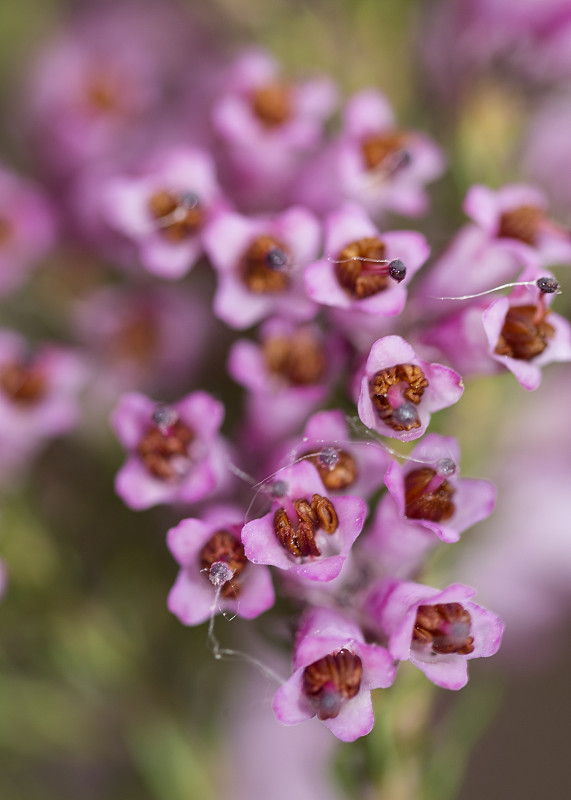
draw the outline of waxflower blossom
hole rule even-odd
[[[393,683],[395,672],[393,660],[385,648],[378,645],[365,643],[363,634],[356,624],[335,611],[322,608],[308,610],[303,616],[297,633],[293,659],[293,675],[274,695],[273,706],[277,718],[286,725],[298,724],[317,715],[339,740],[350,742],[369,733],[375,723],[370,691],[377,688],[386,688]]]
[[[325,121],[332,111],[336,101],[336,90],[330,79],[316,79],[293,83],[281,75],[278,63],[266,52],[252,49],[242,54],[227,70],[224,88],[212,106],[212,119],[215,130],[224,145],[222,156],[228,168],[226,178],[234,194],[240,197],[243,205],[276,208],[276,198],[284,198],[301,157],[320,143]]]
[[[55,242],[56,228],[54,211],[40,188],[4,167],[0,166],[0,295],[8,294],[22,284],[36,265],[49,251]]]
[[[255,564],[267,564],[289,572],[295,577],[316,581],[330,581],[338,576],[354,542],[363,528],[367,507],[365,501],[359,497],[348,495],[331,498],[313,466],[304,460],[278,474],[271,488],[272,503],[270,511],[262,517],[246,523],[242,532],[242,538],[247,558]]]
[[[387,452],[377,443],[363,440],[356,440],[350,430],[344,414],[341,410],[318,411],[308,419],[301,436],[291,440],[281,448],[271,463],[272,472],[289,465],[300,459],[306,460],[314,466],[328,491],[333,493],[368,496],[381,485],[389,460]]]
[[[167,532],[167,546],[182,568],[169,594],[167,603],[169,610],[187,625],[197,625],[208,619],[211,614],[226,610],[246,619],[251,619],[265,612],[274,604],[275,598],[269,568],[250,564],[245,555],[240,533],[243,523],[243,513],[238,508],[227,506],[212,506],[202,519],[192,518],[183,520]]]
[[[217,183],[214,164],[208,152],[195,148],[178,148],[156,155],[138,175],[118,176],[109,179],[101,191],[101,212],[110,226],[136,244],[142,264],[150,272],[165,279],[174,280],[181,278],[191,269],[203,251],[201,235],[204,227],[218,212],[227,207]]]
[[[46,343],[34,348],[17,333],[9,330],[1,330],[0,335],[0,442],[1,446],[0,469],[2,473],[22,467],[48,439],[67,433],[75,427],[79,418],[79,394],[87,378],[87,372],[76,352],[66,348]]]
[[[376,341],[371,349],[361,382],[358,404],[359,417],[364,424],[384,435],[406,441],[414,440],[423,435],[428,425],[431,413],[453,404],[461,397],[464,388],[460,376],[451,369],[436,363],[429,363],[422,360],[405,340],[398,336],[387,336]]]
[[[475,658],[493,656],[499,648],[503,632],[503,623],[495,614],[470,601],[476,590],[461,584],[452,584],[442,591],[428,586],[406,581],[386,580],[379,583],[372,591],[366,603],[367,610],[372,620],[388,638],[388,650],[397,661],[408,660],[424,672],[428,679],[437,685],[452,690],[457,690],[466,685],[468,678],[468,661]]]
[[[315,315],[316,307],[305,295],[302,279],[303,267],[317,255],[320,241],[320,227],[318,221],[310,211],[300,207],[293,207],[274,217],[250,218],[231,212],[221,214],[206,230],[204,236],[205,249],[218,275],[218,286],[213,305],[214,313],[233,328],[246,328],[273,314],[280,314],[295,319],[308,319]]]
[[[427,259],[430,251],[427,242],[421,234],[411,231],[400,231],[380,233],[361,207],[355,204],[347,204],[327,217],[325,224],[325,257],[309,265],[305,272],[305,284],[308,295],[319,303],[344,309],[358,309],[371,314],[386,316],[394,316],[400,313],[405,305],[407,292],[403,281],[413,276]]]
[[[228,361],[228,371],[232,378],[247,389],[245,424],[245,436],[250,446],[264,446],[294,432],[312,412],[325,400],[335,379],[340,375],[345,359],[345,347],[335,334],[326,335],[316,324],[296,324],[288,319],[274,318],[266,321],[259,329],[260,344],[247,340],[238,340],[231,348]]]
[[[128,453],[127,460],[116,476],[115,487],[117,493],[128,506],[136,510],[145,509],[160,503],[193,503],[203,499],[221,487],[227,475],[226,470],[227,446],[218,433],[225,413],[221,403],[205,392],[197,391],[170,405],[158,403],[139,393],[128,393],[122,396],[111,417],[112,425],[121,443]]]
[[[537,271],[531,268],[521,275],[522,282],[529,282],[533,285],[516,286],[508,297],[503,297],[493,302],[482,314],[483,325],[489,345],[488,351],[491,358],[511,371],[524,388],[534,391],[541,382],[541,367],[550,362],[571,360],[571,325],[566,319],[550,311],[550,305],[554,298],[554,292],[545,293],[534,280],[538,277]],[[537,281],[555,281],[550,273],[543,270]]]
[[[441,175],[444,169],[444,158],[439,148],[422,132],[398,129],[393,111],[384,95],[372,88],[353,95],[345,105],[343,130],[335,141],[304,169],[298,180],[297,199],[322,213],[332,212],[346,200],[360,203],[373,217],[387,209],[409,216],[418,216],[426,210],[428,201],[424,186]]]

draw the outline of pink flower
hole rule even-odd
[[[300,325],[284,319],[275,318],[266,321],[260,328],[260,345],[245,339],[236,341],[229,352],[228,371],[232,378],[248,390],[244,439],[252,447],[267,446],[298,429],[308,415],[324,402],[344,366],[345,348],[335,335],[325,336],[317,325]]]
[[[182,568],[169,594],[167,603],[169,610],[187,625],[197,625],[208,619],[211,614],[226,610],[246,619],[255,618],[273,606],[275,597],[269,570],[264,566],[255,566],[247,561],[240,535],[244,517],[239,509],[225,506],[210,507],[203,520],[194,518],[184,519],[167,533],[167,544],[173,555]]]
[[[214,313],[233,328],[246,328],[275,313],[302,320],[315,316],[316,306],[306,297],[303,287],[302,272],[307,263],[316,257],[320,241],[320,225],[312,213],[300,207],[294,207],[272,218],[248,218],[235,213],[223,213],[206,228],[204,235],[204,247],[218,275],[218,287],[214,300]]]
[[[7,169],[0,167],[0,295],[4,295],[21,285],[38,262],[49,252],[55,241],[55,219],[53,211],[42,191],[31,182],[20,177]]]
[[[482,314],[483,325],[488,341],[488,352],[490,357],[511,371],[524,388],[532,391],[541,384],[541,367],[551,362],[571,360],[571,325],[566,319],[548,310],[555,295],[543,293],[534,282],[538,278],[554,278],[546,271],[531,267],[522,274],[521,281],[532,282],[532,286],[516,286],[508,297],[503,297],[493,302]]]
[[[77,354],[68,349],[50,344],[43,344],[34,352],[23,338],[15,332],[4,330],[0,332],[0,418],[1,470],[8,472],[25,463],[48,439],[69,432],[77,423],[79,415],[78,395],[86,380],[86,371]]]
[[[250,521],[243,528],[242,535],[246,556],[255,564],[268,564],[289,572],[296,577],[317,581],[330,581],[339,575],[350,549],[363,527],[367,509],[365,501],[355,496],[347,496],[330,498],[315,469],[309,463],[302,461],[279,473],[272,489],[274,497],[270,511],[262,518]]]
[[[222,404],[204,391],[190,394],[169,406],[158,403],[141,394],[131,393],[123,395],[112,414],[111,422],[118,437],[128,453],[127,460],[116,476],[115,487],[117,493],[129,507],[139,510],[163,503],[194,503],[210,495],[219,488],[226,477],[227,446],[218,434],[225,413]]]
[[[137,245],[142,264],[150,272],[163,278],[175,280],[185,275],[192,267],[202,253],[201,233],[204,227],[226,204],[221,195],[216,180],[214,163],[206,151],[190,148],[178,148],[156,156],[140,176],[124,176],[111,179],[101,191],[102,213],[112,227]]]
[[[272,208],[279,206],[290,183],[301,156],[317,146],[323,135],[324,122],[332,111],[336,101],[336,92],[333,83],[326,78],[296,83],[286,81],[280,74],[279,66],[266,52],[250,49],[228,68],[225,91],[214,103],[212,114],[214,128],[224,144],[233,190],[248,207]]]
[[[427,211],[428,201],[424,185],[441,175],[444,169],[444,157],[439,148],[423,133],[398,128],[393,112],[386,99],[380,92],[372,89],[359,92],[350,99],[345,108],[343,129],[339,137],[299,174],[296,199],[324,214],[333,211],[345,200],[357,202],[374,216],[388,209],[408,216],[417,216]]]
[[[277,718],[286,725],[293,725],[307,720],[317,715],[338,739],[348,742],[368,734],[375,725],[370,691],[377,688],[387,688],[394,680],[395,668],[391,657],[384,647],[365,643],[363,634],[357,625],[335,612],[327,609],[318,608],[307,611],[302,618],[297,634],[293,659],[293,675],[278,691],[274,697],[273,705]]]
[[[503,623],[495,614],[471,602],[475,590],[461,584],[452,584],[442,591],[416,583],[400,581],[383,581],[372,591],[367,603],[367,609],[371,617],[388,638],[388,650],[394,658],[400,661],[408,660],[424,672],[433,683],[446,689],[457,690],[466,685],[468,678],[468,659],[492,656],[499,650],[503,631]]]
[[[358,309],[368,313],[383,316],[394,316],[400,313],[405,305],[407,293],[403,282],[405,277],[409,280],[419,269],[428,257],[430,249],[423,235],[412,231],[379,232],[362,208],[356,205],[348,204],[332,213],[326,220],[325,257],[309,265],[305,272],[305,283],[308,296],[320,303],[345,309]]]
[[[377,443],[370,441],[356,440],[350,431],[344,414],[341,410],[318,411],[308,419],[301,437],[290,440],[279,452],[272,462],[271,472],[293,463],[299,459],[306,459],[315,466],[327,490],[331,493],[367,496],[380,487],[389,459],[387,452]]]
[[[426,362],[419,358],[411,346],[399,336],[387,336],[376,341],[370,352],[362,379],[358,404],[359,417],[364,424],[384,435],[406,441],[414,440],[423,435],[429,423],[431,413],[451,405],[459,400],[464,388],[460,376],[452,370],[439,364]]]

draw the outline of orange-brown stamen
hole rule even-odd
[[[252,109],[256,117],[268,128],[275,128],[285,123],[290,120],[293,114],[291,95],[291,90],[288,85],[280,83],[273,83],[258,88],[254,90],[251,97]]]
[[[284,291],[289,286],[290,280],[286,270],[291,257],[289,249],[283,243],[271,236],[265,235],[257,238],[248,248],[243,255],[241,261],[241,271],[244,281],[250,290],[257,294],[268,293],[276,293]]]
[[[331,491],[338,491],[349,487],[355,482],[358,476],[358,470],[356,462],[353,456],[346,451],[335,449],[335,462],[331,464],[324,461],[320,454],[314,455],[305,454],[309,461],[315,465],[319,473],[321,479],[325,487]]]
[[[336,277],[343,288],[355,299],[363,299],[378,293],[386,289],[388,280],[388,269],[382,270],[378,262],[385,259],[385,245],[379,238],[369,237],[352,242],[340,251],[335,262]]]
[[[320,556],[321,552],[315,540],[315,534],[318,529],[323,529],[327,535],[334,533],[338,527],[338,519],[336,511],[330,500],[318,494],[314,494],[311,503],[303,497],[292,502],[298,519],[297,524],[297,531],[292,524],[285,509],[281,507],[274,513],[274,531],[281,545],[294,557]]]
[[[537,235],[541,227],[545,220],[545,216],[542,210],[534,206],[524,205],[509,211],[504,212],[500,218],[498,233],[498,237],[503,238],[511,238],[516,239],[532,246],[536,244]]]
[[[370,396],[374,407],[380,419],[396,431],[407,431],[422,426],[414,407],[419,404],[426,388],[429,384],[422,370],[419,366],[411,364],[400,364],[377,372],[370,382]],[[401,397],[409,401],[395,406],[389,395],[391,388],[402,383]],[[406,415],[400,410],[406,408]]]
[[[16,361],[4,364],[0,368],[0,389],[16,404],[24,406],[30,406],[40,401],[47,391],[46,377],[42,369],[33,363],[24,363]]]
[[[455,506],[452,500],[455,490],[445,479],[433,489],[436,471],[427,467],[410,471],[405,477],[405,514],[408,518],[428,520],[432,522],[441,522],[449,519],[455,513]]]
[[[205,572],[207,578],[210,578],[210,572],[212,565],[221,562],[228,565],[232,573],[232,577],[223,583],[220,589],[221,596],[225,598],[235,598],[239,596],[241,587],[239,579],[248,563],[242,542],[228,530],[223,529],[218,531],[209,539],[200,552],[200,569]]]
[[[445,603],[447,604],[425,605],[419,606],[413,634],[413,643],[420,646],[429,645],[434,653],[443,654],[449,654],[454,653],[464,655],[472,653],[474,649],[473,645],[474,639],[470,634],[471,626],[471,617],[468,611],[459,603]]]
[[[496,354],[506,356],[525,361],[531,360],[542,353],[548,345],[548,341],[556,334],[553,326],[544,320],[549,312],[544,306],[523,305],[521,306],[511,306],[506,316],[495,350]]]
[[[399,167],[401,163],[405,163],[408,159],[403,155],[407,153],[406,146],[410,136],[406,131],[395,130],[389,132],[372,135],[363,139],[361,143],[361,148],[364,161],[367,169],[372,170],[379,168],[386,168],[390,171]]]
[[[322,344],[309,330],[301,329],[288,338],[284,336],[275,336],[267,339],[263,345],[263,353],[267,368],[270,372],[281,376],[294,386],[303,386],[317,383],[323,378],[326,367],[325,352]]]
[[[148,471],[155,477],[165,481],[171,481],[182,477],[188,469],[190,462],[188,448],[194,438],[194,434],[189,427],[177,419],[176,421],[166,427],[155,425],[149,428],[138,445],[137,451]]]
[[[172,242],[180,242],[196,233],[203,223],[204,215],[198,197],[192,192],[177,194],[171,191],[162,190],[154,193],[149,200],[149,210],[152,216],[156,220],[163,235]]]
[[[303,693],[311,702],[319,719],[325,720],[337,717],[345,700],[351,699],[357,695],[360,689],[363,669],[361,658],[345,648],[336,653],[328,655],[305,667],[302,678]]]

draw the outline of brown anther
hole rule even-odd
[[[282,269],[272,267],[272,255],[276,253],[283,255],[286,263],[290,257],[290,251],[285,245],[270,235],[265,235],[257,238],[248,248],[242,256],[240,269],[244,282],[252,292],[260,294],[281,292],[287,289],[290,282],[289,275]]]
[[[184,195],[178,195],[172,191],[160,190],[151,196],[148,203],[151,215],[160,223],[160,232],[168,239],[173,242],[179,242],[196,233],[203,223],[203,210],[198,202],[194,205],[185,204]]]
[[[181,421],[177,421],[164,432],[156,424],[149,428],[138,445],[137,452],[148,470],[153,476],[165,481],[175,480],[181,477],[181,467],[189,458],[188,448],[194,437],[193,431]]]
[[[0,216],[0,246],[5,245],[9,240],[12,234],[12,226],[8,219]]]
[[[121,321],[119,327],[110,343],[112,354],[120,359],[123,358],[139,360],[143,362],[150,360],[158,347],[158,333],[156,323],[152,315],[140,313],[134,314]]]
[[[335,508],[329,499],[314,493],[311,503],[305,498],[296,499],[293,503],[298,519],[297,531],[292,525],[286,511],[283,507],[277,510],[274,515],[274,530],[282,546],[295,557],[320,556],[321,552],[315,540],[315,534],[318,529],[323,529],[326,534],[333,534],[338,527],[338,518]]]
[[[221,529],[212,536],[200,551],[200,568],[208,579],[211,566],[217,562],[222,562],[228,565],[232,571],[232,578],[223,584],[220,591],[221,596],[225,598],[237,598],[241,588],[239,579],[248,562],[242,542],[228,530]]]
[[[26,364],[18,362],[11,362],[0,366],[0,388],[14,403],[24,406],[30,406],[42,399],[47,389],[45,376],[42,370],[33,364]]]
[[[386,248],[383,242],[378,238],[368,237],[350,243],[338,254],[335,264],[336,277],[343,288],[355,299],[363,299],[378,293],[386,289],[388,281],[388,274],[379,274],[381,264],[375,262],[385,259]],[[369,262],[365,259],[374,259]]]
[[[317,526],[323,529],[325,533],[330,535],[336,531],[339,523],[336,511],[332,503],[328,498],[315,494],[313,494],[311,506],[317,518]]]
[[[409,430],[420,427],[421,423],[418,418],[405,422],[400,421],[395,415],[395,410],[388,397],[390,387],[402,382],[403,386],[402,396],[415,405],[419,404],[425,390],[429,385],[422,370],[418,365],[408,364],[401,364],[377,372],[370,382],[370,394],[373,405],[380,419],[396,431]]]
[[[338,717],[343,701],[352,699],[357,695],[360,689],[363,670],[361,658],[345,648],[336,653],[327,655],[304,668],[302,679],[302,685],[304,694],[311,702],[319,719],[324,720]]]
[[[495,350],[496,354],[527,361],[531,360],[542,353],[548,345],[548,340],[554,337],[555,331],[554,327],[545,320],[548,310],[539,306],[528,305],[511,306],[506,316]]]
[[[471,615],[459,602],[433,605],[422,605],[418,607],[417,615],[413,635],[413,642],[419,645],[430,645],[434,653],[443,654],[454,653],[464,655],[472,653],[474,649],[473,645],[474,639],[470,634],[471,624]]]
[[[504,212],[500,218],[498,233],[498,237],[503,238],[513,238],[523,242],[532,246],[536,244],[537,235],[545,218],[543,211],[537,207],[524,205],[509,211]]]
[[[266,127],[271,128],[277,127],[285,123],[291,119],[293,112],[291,98],[291,90],[286,84],[278,83],[273,83],[258,88],[254,90],[251,97],[252,109],[255,115]]]
[[[121,105],[120,98],[113,80],[109,76],[103,75],[99,75],[93,77],[86,87],[85,94],[87,105],[96,112],[107,113],[114,113],[121,110]]]
[[[452,500],[455,490],[445,479],[436,489],[427,492],[427,488],[436,475],[436,471],[427,467],[410,471],[405,477],[405,515],[412,519],[422,519],[434,522],[441,522],[449,519],[455,513],[455,506]]]
[[[316,466],[324,486],[331,491],[336,491],[344,489],[352,485],[356,480],[358,476],[358,471],[356,462],[352,455],[343,450],[338,450],[338,460],[334,467],[329,467],[321,462],[319,455],[308,456],[308,460]]]
[[[267,367],[270,372],[283,377],[292,385],[302,386],[318,383],[322,378],[325,372],[326,365],[324,348],[320,341],[309,330],[301,329],[288,338],[284,336],[277,336],[267,339],[263,345],[263,353]]]
[[[391,157],[398,158],[398,154],[405,150],[410,135],[405,131],[396,130],[369,136],[363,139],[361,143],[361,148],[364,161],[367,169],[372,170],[385,165]]]

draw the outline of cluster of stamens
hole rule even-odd
[[[406,131],[396,130],[365,137],[361,143],[361,149],[366,168],[371,171],[381,171],[390,174],[408,165],[411,159],[410,152],[405,148],[411,136]]]
[[[148,429],[139,443],[137,451],[147,470],[155,477],[165,481],[170,481],[179,479],[187,473],[190,464],[189,447],[194,438],[194,434],[189,427],[180,420],[177,411],[167,406],[157,406],[152,418],[153,423]]]
[[[555,329],[550,323],[546,322],[546,317],[549,311],[541,301],[537,306],[531,305],[511,306],[508,311],[495,349],[496,354],[526,361],[531,360],[542,353],[548,345],[548,340],[555,336]]]
[[[455,506],[452,500],[455,490],[446,479],[439,475],[437,471],[429,467],[422,467],[408,473],[405,477],[405,515],[412,519],[422,519],[434,522],[440,522],[448,520],[455,513]]]
[[[532,246],[536,244],[537,236],[545,220],[545,216],[542,210],[533,206],[525,205],[505,212],[501,215],[497,234],[499,238],[513,238]]]
[[[389,261],[384,258],[386,249],[384,243],[377,237],[367,237],[356,241],[345,246],[334,260],[336,277],[342,287],[355,299],[360,300],[383,291],[387,288],[389,276],[397,283],[400,283],[406,275],[406,267],[400,259]]]
[[[204,214],[197,195],[193,191],[179,193],[172,191],[162,190],[154,193],[150,198],[148,203],[150,211],[164,237],[175,243],[194,235],[201,226],[204,220]]]
[[[326,447],[317,454],[306,454],[307,459],[316,466],[324,486],[331,491],[338,491],[347,488],[353,484],[358,476],[358,471],[356,462],[353,456],[346,451],[332,447]]]
[[[318,383],[324,376],[326,365],[325,352],[322,344],[309,330],[303,329],[288,337],[282,336],[274,336],[267,339],[263,345],[263,353],[268,371],[282,377],[290,384],[296,386],[304,386]]]
[[[252,110],[259,121],[268,128],[275,128],[289,121],[293,114],[291,91],[290,87],[285,83],[275,83],[264,85],[254,90],[251,97]]]
[[[280,508],[274,513],[274,531],[281,545],[294,557],[320,556],[321,552],[315,540],[315,534],[319,528],[327,534],[332,534],[338,529],[338,518],[335,508],[329,499],[318,494],[313,494],[311,503],[303,497],[292,502],[297,518],[297,530],[292,524],[284,506]]]
[[[34,362],[14,361],[5,364],[0,367],[0,387],[4,394],[8,396],[10,400],[19,405],[28,406],[35,404],[46,394],[46,378],[44,372]]]
[[[363,668],[361,658],[347,649],[342,649],[336,653],[328,655],[314,662],[305,668],[302,677],[303,692],[312,704],[317,716],[321,721],[337,717],[344,701],[352,699],[358,694],[361,684]]]
[[[240,271],[246,284],[251,291],[258,294],[282,292],[288,288],[290,281],[288,270],[291,258],[290,250],[277,239],[269,235],[263,235],[254,240],[242,256],[240,266]]]
[[[200,567],[212,584],[220,591],[220,595],[225,598],[238,598],[241,589],[240,578],[248,563],[242,542],[236,536],[226,529],[221,529],[212,536],[200,551]]]
[[[444,603],[446,604],[422,605],[418,607],[417,615],[413,635],[413,644],[420,646],[430,646],[433,653],[442,655],[451,654],[467,655],[473,652],[474,648],[473,644],[474,638],[470,635],[471,627],[471,617],[468,611],[459,603]]]
[[[425,390],[429,384],[422,370],[418,365],[410,364],[399,364],[376,373],[370,382],[370,396],[377,414],[381,420],[395,431],[408,431],[421,426],[416,409],[421,400]]]

